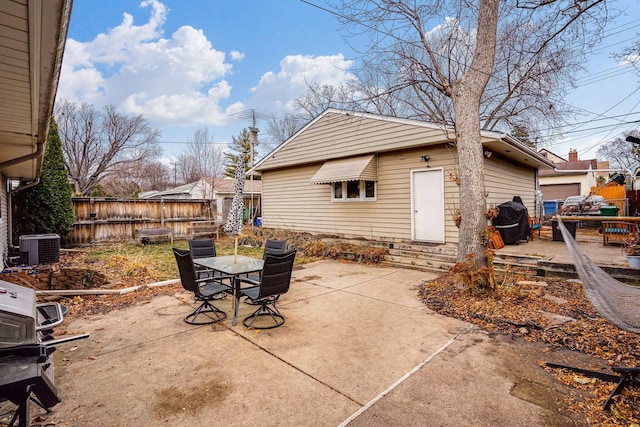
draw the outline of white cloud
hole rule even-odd
[[[239,52],[234,50],[233,49],[230,53],[231,60],[240,61],[244,58],[244,53]]]
[[[253,95],[251,103],[259,110],[271,114],[278,114],[288,111],[291,101],[306,92],[309,84],[314,83],[338,86],[357,79],[354,75],[348,71],[354,61],[346,60],[342,54],[327,56],[289,55],[280,62],[280,70],[276,72],[271,71],[264,74],[257,85],[251,89]]]
[[[231,65],[225,62],[225,53],[214,49],[202,31],[189,26],[184,26],[175,31],[170,38],[162,38],[162,27],[166,21],[168,10],[163,4],[155,0],[141,2],[141,7],[152,7],[149,22],[136,26],[131,15],[124,13],[121,24],[97,36],[91,41],[83,43],[71,39],[67,41],[58,97],[78,102],[88,102],[97,105],[113,104],[126,113],[141,113],[152,122],[183,125],[203,123],[216,124],[224,120],[224,113],[220,112],[219,102],[230,96],[231,88],[224,78],[230,73]]]
[[[67,41],[57,98],[79,102],[89,102],[98,108],[111,103],[124,113],[145,115],[152,127],[160,129],[167,140],[184,140],[184,133],[197,126],[215,126],[216,136],[228,139],[237,132],[237,124],[230,115],[252,109],[262,113],[278,115],[288,111],[292,100],[306,92],[308,83],[340,85],[356,78],[349,70],[353,63],[341,54],[326,56],[289,55],[280,61],[278,70],[264,72],[257,83],[241,81],[251,74],[246,67],[256,68],[256,63],[242,62],[246,56],[255,59],[251,53],[230,50],[227,54],[215,49],[202,30],[186,25],[179,28],[171,35],[164,35],[163,28],[169,16],[169,10],[157,0],[146,0],[139,5],[150,10],[147,22],[135,23],[132,15],[124,12],[122,20],[118,25],[85,42],[71,39]],[[231,81],[239,87],[253,87],[247,94],[232,93]],[[234,128],[228,135],[217,135],[226,131],[225,125]],[[232,61],[236,67],[245,67],[232,74]]]

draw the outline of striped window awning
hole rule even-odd
[[[371,155],[360,156],[356,157],[326,161],[314,175],[311,179],[311,183],[316,184],[327,184],[335,182],[367,180],[370,181],[377,181],[377,157],[372,153]]]

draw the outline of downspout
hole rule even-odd
[[[12,220],[12,198],[14,194],[23,190],[36,186],[40,181],[40,176],[38,175],[34,180],[29,183],[11,190],[8,194],[8,209],[7,213],[8,229],[8,248],[14,249],[13,241]],[[43,155],[45,148],[45,142],[37,142],[36,150],[33,153],[17,158],[0,163],[0,171],[5,168],[10,166],[37,158]]]
[[[0,170],[10,166],[28,161],[40,156],[44,154],[45,150],[45,145],[44,141],[42,142],[36,142],[36,150],[32,153],[0,163]]]

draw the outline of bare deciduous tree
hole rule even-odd
[[[627,63],[633,67],[640,76],[640,38],[633,43],[629,46],[624,48],[619,54],[615,55],[616,59],[624,63]]]
[[[222,176],[224,167],[224,151],[214,141],[214,136],[206,126],[195,130],[192,137],[189,140],[185,152],[177,155],[177,162],[182,180],[186,183],[197,181],[202,178],[208,178],[215,179]]]
[[[171,181],[170,172],[167,166],[159,162],[156,161],[152,162],[146,162],[142,164],[139,170],[139,176],[138,181],[140,185],[141,191],[150,191],[154,190],[159,191],[165,190]]]
[[[70,176],[74,181],[76,194],[89,195],[94,188],[113,171],[126,169],[157,157],[161,151],[157,141],[160,134],[158,130],[152,129],[142,116],[128,116],[118,112],[114,106],[106,106],[102,112],[96,110],[92,105],[84,103],[80,105],[66,100],[56,106],[54,113],[58,126],[67,168]]]
[[[353,98],[357,92],[357,87],[353,85],[345,85],[335,86],[326,84],[312,83],[307,85],[307,91],[302,95],[293,101],[293,105],[296,110],[301,112],[303,117],[308,121],[314,118],[328,108],[334,108],[353,109],[355,102]]]
[[[308,122],[308,119],[304,118],[301,114],[286,114],[281,117],[272,116],[267,123],[266,133],[269,139],[267,142],[261,141],[264,146],[266,152],[270,151],[278,145],[290,138]]]
[[[618,168],[627,170],[640,160],[640,145],[626,141],[626,137],[629,135],[640,138],[640,132],[638,130],[626,132],[621,136],[601,145],[598,149],[597,152],[598,157],[608,160],[611,168]]]
[[[359,91],[361,88],[354,83],[335,86],[327,84],[312,83],[307,85],[307,92],[292,101],[292,106],[295,112],[286,114],[279,118],[273,117],[268,121],[266,132],[268,139],[261,142],[264,153],[268,152],[292,136],[307,123],[328,108],[338,108],[354,110],[364,110],[356,98],[361,95]]]
[[[423,2],[408,0],[342,0],[339,8],[346,28],[370,35],[369,48],[363,58],[363,70],[375,78],[375,93],[384,96],[385,104],[412,111],[412,116],[454,127],[460,168],[460,198],[466,202],[462,205],[458,259],[462,261],[466,254],[473,254],[478,265],[484,264],[485,258],[481,235],[486,223],[484,215],[486,202],[480,129],[507,130],[514,125],[523,126],[533,132],[543,120],[555,122],[562,116],[562,90],[570,72],[577,67],[589,42],[598,36],[606,21],[605,0],[554,0],[541,2],[530,0],[482,0],[473,3],[462,0]]]
[[[138,197],[139,193],[153,190],[160,191],[165,190],[170,181],[168,167],[159,162],[155,161],[153,162],[141,162],[137,164],[127,163],[115,167],[100,183],[97,188],[99,195],[115,197],[120,197],[133,198]]]

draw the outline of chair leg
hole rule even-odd
[[[224,311],[220,310],[207,301],[205,301],[190,314],[184,318],[184,321],[189,324],[196,325],[202,325],[215,323],[220,321],[226,319],[227,315]],[[199,321],[196,320],[199,315],[202,315],[209,320]]]
[[[283,315],[279,312],[275,305],[275,301],[268,300],[262,302],[260,307],[250,315],[243,319],[243,324],[246,328],[257,329],[270,329],[278,327],[285,323],[285,319]],[[265,326],[254,326],[254,322],[260,317],[264,317],[265,316],[269,316],[273,320],[273,324]]]
[[[246,296],[244,300],[244,302],[248,305],[262,305],[267,298],[270,304],[275,302],[277,298],[272,297],[268,297],[263,300],[255,300],[247,296]]]

